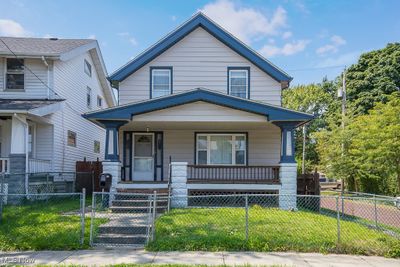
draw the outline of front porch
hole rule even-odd
[[[277,192],[281,194],[296,194],[296,163],[294,157],[294,129],[313,116],[258,102],[238,98],[202,89],[197,89],[192,91],[110,109],[85,115],[89,119],[106,128],[106,150],[104,171],[113,174],[112,190],[128,190],[169,188],[172,194],[184,197],[194,190],[217,190]]]

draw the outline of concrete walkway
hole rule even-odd
[[[247,252],[164,252],[155,253],[139,250],[125,249],[121,248],[119,249],[105,249],[70,251],[51,251],[29,252],[0,252],[0,265],[7,264],[22,264],[27,265],[46,264],[50,265],[59,264],[68,265],[68,264],[91,265],[105,265],[126,263],[147,264],[196,264],[219,265],[243,265],[245,264],[263,266],[273,265],[290,266],[332,266],[343,267],[347,266],[386,267],[400,267],[400,259],[387,259],[382,257],[364,256],[340,255],[324,255],[316,253],[269,253]]]

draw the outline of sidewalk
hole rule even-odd
[[[33,264],[46,264],[50,265],[59,264],[67,265],[71,264],[88,265],[105,265],[126,263],[145,264],[195,264],[218,265],[262,265],[266,266],[271,265],[296,266],[335,266],[339,267],[352,266],[396,267],[400,266],[400,259],[387,259],[382,257],[343,255],[324,255],[316,253],[269,253],[247,252],[162,252],[157,253],[121,248],[117,248],[108,250],[104,249],[72,251],[50,251],[28,252],[0,252],[0,265],[7,263],[12,264],[20,264],[34,260]]]

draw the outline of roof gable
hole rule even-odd
[[[171,47],[193,31],[199,27],[201,27],[217,39],[236,52],[248,60],[273,78],[279,82],[289,82],[293,79],[289,75],[284,72],[250,48],[223,29],[210,19],[200,12],[188,21],[144,52],[109,76],[109,80],[112,82],[119,82],[125,79],[130,75],[145,65]]]
[[[200,88],[199,88],[181,93],[134,103],[85,114],[84,117],[94,122],[101,124],[101,122],[106,120],[127,121],[131,120],[133,116],[150,112],[160,110],[194,102],[201,101],[231,108],[265,116],[267,121],[290,121],[299,122],[299,123],[313,119],[313,115],[301,112],[299,112],[276,106],[231,96]]]

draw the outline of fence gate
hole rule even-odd
[[[142,247],[154,237],[154,220],[167,209],[168,203],[166,195],[131,193],[120,193],[112,194],[108,192],[93,192],[92,209],[90,233],[90,244],[93,246],[119,246]]]

